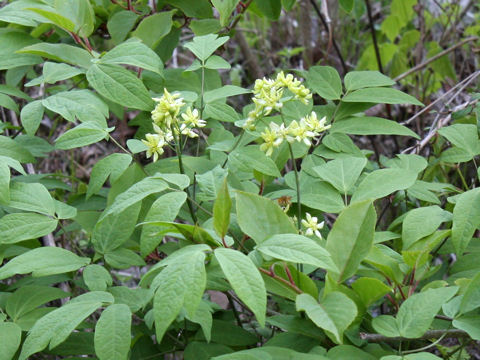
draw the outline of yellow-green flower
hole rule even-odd
[[[146,154],[147,158],[151,158],[153,154],[153,161],[156,162],[160,156],[164,153],[163,147],[165,144],[164,140],[160,135],[156,134],[146,134],[145,137],[147,138],[141,141],[148,147]]]
[[[304,121],[300,121],[300,123],[295,120],[288,125],[287,130],[287,134],[286,139],[291,143],[295,141],[301,142],[303,141],[307,146],[311,146],[311,138],[315,137],[315,133],[309,130],[306,125]]]
[[[314,233],[318,238],[322,239],[322,234],[321,236],[320,230],[323,229],[324,225],[324,221],[318,223],[318,219],[317,217],[313,217],[308,213],[306,213],[306,220],[304,219],[301,221],[302,225],[306,228],[305,235],[308,236],[312,236]]]
[[[281,134],[277,130],[280,128],[275,123],[271,123],[269,128],[265,128],[265,129],[261,136],[264,141],[264,143],[260,146],[260,150],[264,151],[268,157],[272,155],[273,150],[277,147],[283,142],[283,138]]]
[[[151,113],[152,115],[152,119],[155,123],[163,128],[170,128],[173,122],[178,120],[176,118],[180,112],[181,107],[185,104],[182,99],[178,93],[171,94],[164,88],[164,93],[162,97],[158,98],[154,98],[152,99],[158,102],[155,108]]]
[[[184,120],[185,124],[194,127],[203,127],[206,125],[206,121],[201,119],[200,118],[199,113],[197,109],[192,110],[189,106],[186,112],[181,115]]]
[[[321,118],[323,119],[318,120],[317,115],[316,113],[312,111],[311,114],[306,116],[307,117],[302,118],[307,127],[310,131],[315,132],[317,137],[321,132],[322,132],[330,128],[332,126],[330,125],[326,125],[326,117]]]

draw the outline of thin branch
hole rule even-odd
[[[440,96],[434,101],[428,105],[411,117],[405,121],[400,123],[401,125],[405,125],[409,124],[418,117],[422,114],[431,109],[432,107],[454,91],[458,88],[465,84],[465,82],[469,82],[473,76],[474,77],[478,76],[478,74],[477,73],[473,73],[463,80],[458,83],[450,89]]]
[[[430,130],[426,137],[410,152],[419,154],[418,153],[427,145],[430,140],[436,133],[439,129],[447,124],[451,119],[451,113],[463,109],[472,104],[469,100],[468,102],[461,104],[454,108],[450,114],[443,119],[439,120],[440,116],[440,112],[437,116],[433,122]],[[450,100],[445,103],[444,107],[453,101],[457,96],[460,93],[477,77],[480,75],[480,70],[473,74],[476,76],[472,76],[469,81],[464,84],[452,97]],[[474,100],[475,103],[477,100]]]
[[[401,80],[415,72],[424,68],[431,63],[442,57],[447,54],[469,42],[474,41],[479,39],[479,37],[474,36],[465,39],[458,43],[444,50],[420,64],[412,68],[400,75],[393,79],[397,82]]]
[[[339,59],[344,73],[348,73],[348,67],[341,53],[337,43],[334,37],[332,35],[332,44]],[[327,22],[319,8],[315,0],[309,0],[312,4],[317,15],[321,21],[324,27],[327,31],[329,31],[329,27]],[[328,57],[328,52],[327,55]]]
[[[452,338],[468,338],[470,337],[468,333],[462,330],[456,329],[449,329],[447,330],[430,330],[420,337],[413,339],[402,337],[389,337],[379,334],[373,334],[361,332],[359,335],[362,340],[366,340],[367,342],[376,343],[385,342],[390,343],[394,343],[402,341],[420,340],[437,339],[441,337]]]
[[[297,286],[292,284],[288,281],[274,273],[268,270],[262,268],[258,268],[260,272],[262,272],[272,278],[281,282],[299,294],[302,294],[303,292],[302,290],[297,287]]]
[[[371,8],[369,0],[365,0],[366,7],[367,9],[367,13],[369,21],[369,25],[372,36],[373,43],[376,57],[378,67],[381,73],[384,73],[383,67],[377,40],[376,35]]]

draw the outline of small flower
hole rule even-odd
[[[185,124],[194,127],[203,127],[206,125],[206,121],[200,119],[199,113],[197,109],[192,110],[189,106],[185,113],[181,115],[184,120]]]
[[[313,217],[308,213],[306,213],[306,221],[304,218],[301,222],[303,226],[307,229],[305,233],[306,236],[312,236],[314,233],[318,238],[322,239],[322,236],[319,230],[323,229],[324,225],[324,220],[320,223],[318,223],[318,221],[317,217]]]
[[[306,125],[308,129],[309,130],[316,133],[315,137],[316,136],[317,136],[322,132],[330,128],[332,126],[330,125],[325,125],[326,123],[326,117],[321,118],[323,119],[318,120],[317,115],[316,113],[312,111],[310,115],[308,115],[302,119]]]
[[[147,134],[145,135],[146,139],[141,141],[148,147],[148,148],[146,152],[147,158],[150,158],[153,154],[153,162],[157,161],[159,156],[161,156],[164,152],[163,147],[165,143],[164,139],[158,134]]]
[[[180,111],[181,107],[185,104],[182,99],[178,93],[171,94],[164,88],[164,95],[159,98],[154,98],[152,99],[158,102],[155,108],[151,113],[153,122],[160,126],[164,128],[170,128],[172,124],[176,119]]]
[[[309,130],[306,125],[304,121],[300,121],[300,123],[294,120],[289,125],[287,128],[287,134],[286,139],[291,143],[295,141],[301,142],[303,141],[307,146],[311,146],[311,138],[315,137],[315,133]]]

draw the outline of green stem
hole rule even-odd
[[[469,188],[463,175],[458,164],[457,163],[456,170],[461,179],[463,185],[465,189],[466,192],[467,190],[468,192]]]
[[[245,133],[245,131],[243,128],[242,130],[238,137],[237,138],[236,143],[235,141],[234,145],[230,151],[231,152],[235,150],[238,146],[240,144],[241,140],[243,137]],[[228,155],[227,157],[222,165],[222,167],[223,169],[226,165],[228,161]]]
[[[292,163],[293,171],[294,169],[296,187],[297,201],[297,226],[299,233],[301,230],[301,200],[300,187],[300,183],[299,174],[297,169],[293,152],[293,149],[290,143],[287,142],[289,148],[290,156]]]
[[[181,174],[185,175],[185,172],[182,159],[182,151],[180,146],[181,142],[181,134],[178,134],[178,139],[175,135],[176,132],[172,125],[171,129],[173,136],[174,134],[175,140],[175,146],[179,163],[179,169]],[[187,203],[192,220],[195,223],[197,223],[197,218],[195,214],[193,206],[191,197],[190,196],[188,188],[186,189],[187,197]]]

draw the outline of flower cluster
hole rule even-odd
[[[253,91],[254,96],[252,100],[255,105],[254,110],[250,111],[244,127],[250,130],[255,130],[255,121],[263,116],[267,116],[274,110],[280,111],[283,105],[282,100],[285,87],[293,94],[295,99],[299,100],[305,104],[313,97],[309,89],[302,85],[301,81],[295,78],[290,74],[286,75],[281,71],[277,76],[275,80],[265,78],[256,80]]]
[[[192,138],[199,136],[194,132],[194,128],[204,127],[207,123],[201,119],[197,109],[192,110],[189,106],[184,113],[180,112],[185,103],[178,93],[170,93],[165,89],[162,97],[158,98],[153,98],[157,103],[155,109],[151,112],[153,124],[154,134],[146,134],[145,139],[141,141],[147,146],[147,158],[153,157],[153,162],[157,161],[159,156],[164,153],[163,147],[174,141],[179,141],[180,134]],[[181,119],[178,117],[181,113]]]
[[[313,217],[308,213],[306,213],[306,220],[304,219],[301,221],[302,225],[306,228],[305,235],[308,236],[312,236],[314,233],[318,238],[322,239],[322,234],[321,236],[320,230],[323,229],[324,225],[324,221],[318,223],[318,221],[317,217]]]
[[[330,128],[330,125],[326,125],[326,118],[318,119],[316,113],[312,112],[311,114],[304,117],[299,121],[293,120],[286,128],[283,124],[279,125],[273,122],[260,134],[264,142],[260,147],[261,150],[265,152],[267,156],[270,156],[275,148],[281,145],[284,140],[292,143],[296,141],[303,142],[308,146],[312,146],[311,139],[320,135],[320,133]]]

